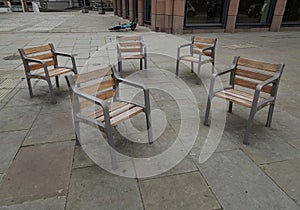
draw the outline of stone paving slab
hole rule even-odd
[[[32,125],[41,108],[40,106],[33,106],[35,107],[29,106],[25,106],[21,107],[5,107],[1,109],[0,116],[0,131],[5,131],[20,130],[29,129]]]
[[[69,194],[67,199],[67,203],[66,210],[73,210],[80,209],[78,210],[87,209],[101,209],[130,210],[138,210],[143,209],[143,205],[139,194],[139,190],[137,182],[135,179],[124,178],[110,174],[97,166],[93,167],[89,167],[77,169],[73,170],[70,185]]]
[[[203,164],[199,165],[200,170],[222,206],[226,210],[234,210],[247,209],[251,210],[260,209],[291,209],[296,210],[300,209],[293,200],[288,197],[272,180],[261,171],[259,167],[254,164],[248,157],[238,150],[231,151],[223,152],[213,154],[208,161]]]
[[[22,131],[2,132],[0,132],[0,146],[1,144],[0,151],[0,173],[4,173],[8,168],[10,164],[14,158],[20,147],[28,131],[26,130]]]
[[[74,170],[76,168],[88,167],[91,166],[95,166],[95,164],[88,156],[82,148],[81,146],[77,146],[75,147],[74,156],[73,166]]]
[[[72,115],[70,112],[54,112],[52,113],[42,113],[38,116],[33,125],[31,130],[30,131],[23,144],[24,145],[31,145],[36,144],[53,142],[69,140],[75,139],[75,131],[73,126]]]
[[[67,141],[63,142],[27,147],[22,147],[4,177],[0,186],[0,205],[10,205],[18,203],[56,196],[63,196],[67,194],[68,187],[71,171],[75,141]]]
[[[275,136],[272,137],[273,133],[270,133],[269,128],[264,127],[257,125],[253,126],[253,131],[257,133],[257,138],[252,138],[250,145],[245,145],[242,143],[246,127],[240,127],[239,129],[233,128],[228,129],[225,133],[229,139],[238,145],[255,163],[260,164],[268,163],[273,162],[287,160],[289,159],[300,158],[300,152],[292,146],[280,138]]]
[[[4,206],[0,207],[0,210],[64,210],[65,208],[66,197],[64,196],[59,196],[61,197],[56,197],[44,199],[37,200],[28,202],[24,202],[24,203],[7,206]]]
[[[266,174],[272,178],[278,186],[282,189],[292,198],[300,205],[300,181],[299,177],[300,171],[300,159],[292,159],[294,160],[290,160],[273,163],[269,164],[265,164],[260,166],[266,173]]]
[[[145,208],[145,210],[168,209],[174,210],[179,209],[199,210],[220,209],[220,206],[199,172],[193,172],[189,173],[172,176],[169,176],[140,181],[139,183],[142,197]]]
[[[299,150],[300,150],[300,139],[295,139],[293,140],[289,140],[288,143],[293,146]]]

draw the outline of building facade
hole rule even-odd
[[[113,0],[114,14],[128,19],[138,18],[139,25],[148,25],[154,31],[158,31],[170,33],[178,33],[217,32],[257,31],[269,31],[296,30],[300,30],[300,0]]]

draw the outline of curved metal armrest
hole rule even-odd
[[[230,68],[226,69],[221,72],[212,74],[210,84],[209,94],[209,98],[212,98],[215,92],[214,91],[214,84],[217,77],[225,74],[230,73],[235,69],[235,65],[232,65]],[[216,92],[218,92],[217,90]]]
[[[138,83],[133,82],[129,80],[122,78],[118,76],[116,76],[116,78],[118,81],[131,86],[145,90],[148,89],[142,85]]]
[[[209,47],[205,48],[201,50],[203,52],[209,50],[213,50],[215,46],[216,45],[212,45]]]
[[[105,108],[108,109],[108,105],[107,102],[96,97],[94,97],[91,95],[87,94],[83,92],[82,92],[76,88],[72,88],[73,92],[73,94],[74,94],[85,99],[95,103],[98,105],[100,105],[104,110]]]
[[[212,78],[214,79],[219,76],[232,72],[235,68],[235,65],[230,66],[232,67],[226,69],[221,72],[212,74]]]
[[[270,97],[263,101],[258,104],[258,101],[261,90],[264,86],[269,85],[269,84],[275,82],[278,78],[279,80],[280,74],[279,72],[277,73],[272,77],[266,80],[261,83],[259,83],[256,87],[253,99],[253,106],[258,107],[264,104],[274,100],[274,96],[271,95]]]
[[[25,61],[30,62],[40,63],[41,64],[46,65],[46,62],[43,60],[36,59],[27,57],[24,57]]]
[[[269,85],[269,84],[275,82],[278,78],[279,80],[280,74],[281,73],[276,73],[274,76],[266,80],[261,83],[259,83],[256,87],[256,91],[261,91],[261,90],[264,86]]]
[[[190,46],[193,44],[191,43],[187,43],[189,44],[184,44],[179,46],[178,49],[179,49]]]
[[[74,55],[67,53],[55,51],[52,52],[56,55],[68,57],[74,57]]]

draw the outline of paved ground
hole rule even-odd
[[[218,37],[217,52],[217,67],[218,71],[231,64],[234,54],[275,63],[285,63],[286,67],[281,82],[272,127],[268,128],[264,127],[268,109],[258,112],[250,139],[251,144],[247,147],[241,143],[245,129],[248,113],[243,107],[234,106],[233,114],[219,115],[217,127],[211,128],[202,125],[207,95],[206,90],[209,80],[210,66],[204,67],[200,74],[202,84],[196,85],[196,76],[190,72],[188,66],[181,64],[180,69],[180,79],[174,79],[176,46],[187,42],[191,35],[173,35],[151,32],[146,28],[138,26],[136,32],[108,32],[107,28],[119,22],[125,21],[109,13],[102,15],[92,13],[68,12],[70,13],[12,14],[0,14],[0,171],[0,209],[164,209],[300,209],[300,151],[299,72],[300,32],[213,34],[200,34],[205,37]],[[75,136],[72,121],[70,101],[66,85],[61,77],[61,87],[54,90],[58,101],[56,105],[50,104],[47,86],[44,81],[35,81],[34,86],[34,97],[30,99],[23,74],[23,67],[17,53],[18,48],[38,45],[53,42],[58,50],[75,54],[79,71],[83,72],[116,63],[115,35],[120,34],[135,34],[142,34],[148,47],[149,63],[147,71],[137,71],[139,64],[133,61],[124,63],[124,73],[127,78],[146,84],[150,89],[155,141],[153,145],[144,144],[144,115],[139,115],[132,119],[130,124],[123,123],[116,134],[118,152],[123,154],[118,169],[112,170],[104,139],[94,139],[93,130],[84,126],[83,148],[75,146]],[[211,134],[218,147],[205,152],[214,152],[206,162],[200,164],[198,158]],[[133,90],[124,87],[124,97],[128,97]],[[59,60],[64,64],[69,64],[69,60]],[[155,157],[153,165],[146,165]],[[134,99],[139,99],[141,95],[137,94]]]

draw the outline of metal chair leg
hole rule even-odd
[[[30,78],[27,78],[27,83],[29,91],[30,97],[33,97],[32,85],[31,84]]]
[[[148,140],[149,144],[152,144],[153,142],[152,129],[151,120],[150,113],[146,112],[145,111],[146,119],[147,126]]]
[[[76,141],[76,145],[81,146],[80,139],[80,129],[79,122],[74,121],[76,122],[74,122],[75,129]]]
[[[195,63],[191,62],[191,73],[195,72],[194,71],[194,64]]]
[[[215,62],[211,62],[212,64],[212,75],[214,72],[214,68],[215,70],[214,66],[215,68],[214,63]]]
[[[118,61],[118,69],[121,76],[122,76],[122,61],[120,61],[122,60]]]
[[[117,161],[116,160],[115,147],[115,143],[113,138],[112,131],[110,127],[106,127],[105,130],[108,140],[108,142],[110,146],[110,153],[112,164],[112,169],[117,169],[118,167]]]
[[[58,102],[56,101],[54,93],[52,84],[50,79],[49,77],[46,81],[48,82],[49,90],[50,91],[51,103],[55,104],[56,103]]]
[[[269,108],[269,110],[267,120],[266,127],[270,127],[271,126],[272,118],[274,110],[274,104],[271,104]]]
[[[59,78],[60,77],[56,76],[55,75],[56,87],[59,88]]]
[[[201,63],[198,63],[198,68],[197,81],[196,83],[199,85],[200,83],[200,73]]]
[[[228,112],[231,113],[232,113],[232,110],[233,104],[230,100],[229,105],[229,107]]]
[[[145,55],[144,60],[144,69],[147,70],[147,57]]]
[[[252,108],[250,112],[249,118],[247,123],[247,127],[243,142],[243,144],[248,145],[249,145],[249,137],[251,130],[254,118],[256,112],[255,108]]]
[[[178,79],[179,71],[179,64],[180,60],[178,59],[177,58],[176,67],[176,76]]]
[[[140,59],[140,70],[144,69],[143,68],[143,62],[142,64],[143,60],[144,59]]]
[[[211,100],[208,96],[208,100],[207,103],[205,116],[204,125],[209,126],[208,119],[209,121],[209,115],[211,107]]]

